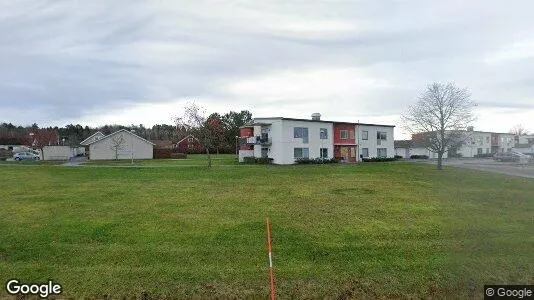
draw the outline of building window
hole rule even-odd
[[[369,157],[368,148],[363,148],[362,147],[361,152],[362,157]]]
[[[320,148],[320,158],[328,158],[328,148]]]
[[[486,148],[486,154],[489,154],[490,153],[490,149],[488,148]]]
[[[387,148],[377,148],[377,157],[387,157]]]
[[[484,150],[481,148],[477,148],[477,154],[479,155],[483,153],[482,151]]]
[[[486,137],[486,143],[489,143],[490,141],[490,137]]]
[[[320,139],[327,139],[328,137],[327,129],[325,128],[320,128]]]
[[[368,131],[363,131],[362,134],[362,140],[368,140]]]
[[[294,138],[302,138],[303,136],[303,127],[295,127],[294,130]]]
[[[348,139],[348,130],[340,130],[340,139]]]
[[[309,148],[294,148],[294,158],[309,158]]]
[[[308,128],[306,127],[295,127],[294,130],[294,138],[302,138],[303,143],[308,143],[309,140],[308,135]]]
[[[381,141],[384,140],[384,141],[387,140],[387,133],[385,132],[377,131],[377,145],[381,145]]]

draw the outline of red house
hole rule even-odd
[[[176,143],[173,150],[174,152],[183,153],[202,153],[204,152],[204,148],[202,144],[195,137],[191,135],[188,135]]]
[[[357,147],[355,135],[355,128],[356,123],[339,123],[335,122],[333,125],[334,136],[334,157],[342,160],[346,162],[355,162],[358,160],[356,156],[356,147]]]

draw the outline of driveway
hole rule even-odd
[[[498,162],[491,159],[447,159],[442,163],[446,166],[450,166],[477,170],[486,171],[510,175],[530,178],[534,178],[534,164],[522,164],[514,162]],[[431,162],[435,164],[437,162],[433,161]]]
[[[82,156],[83,157],[73,157],[69,159],[70,160],[63,164],[61,165],[63,166],[79,166],[86,162],[87,160],[87,158]]]

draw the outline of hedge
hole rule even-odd
[[[429,159],[429,156],[427,155],[412,155],[411,154],[410,159]]]
[[[245,164],[270,164],[273,162],[273,158],[268,158],[262,157],[258,158],[251,156],[247,157],[245,157],[244,156],[243,161]]]
[[[328,159],[326,158],[299,158],[295,160],[296,165],[297,164],[320,164],[335,163],[339,163],[339,160],[335,158]]]
[[[373,157],[371,158],[362,158],[363,162],[387,162],[399,160],[397,158],[393,157]]]

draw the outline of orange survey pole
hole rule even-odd
[[[269,261],[269,268],[270,288],[270,299],[273,300],[275,299],[275,290],[274,277],[273,270],[272,255],[271,238],[271,234],[269,218],[268,217],[266,218],[267,236],[268,255]]]

